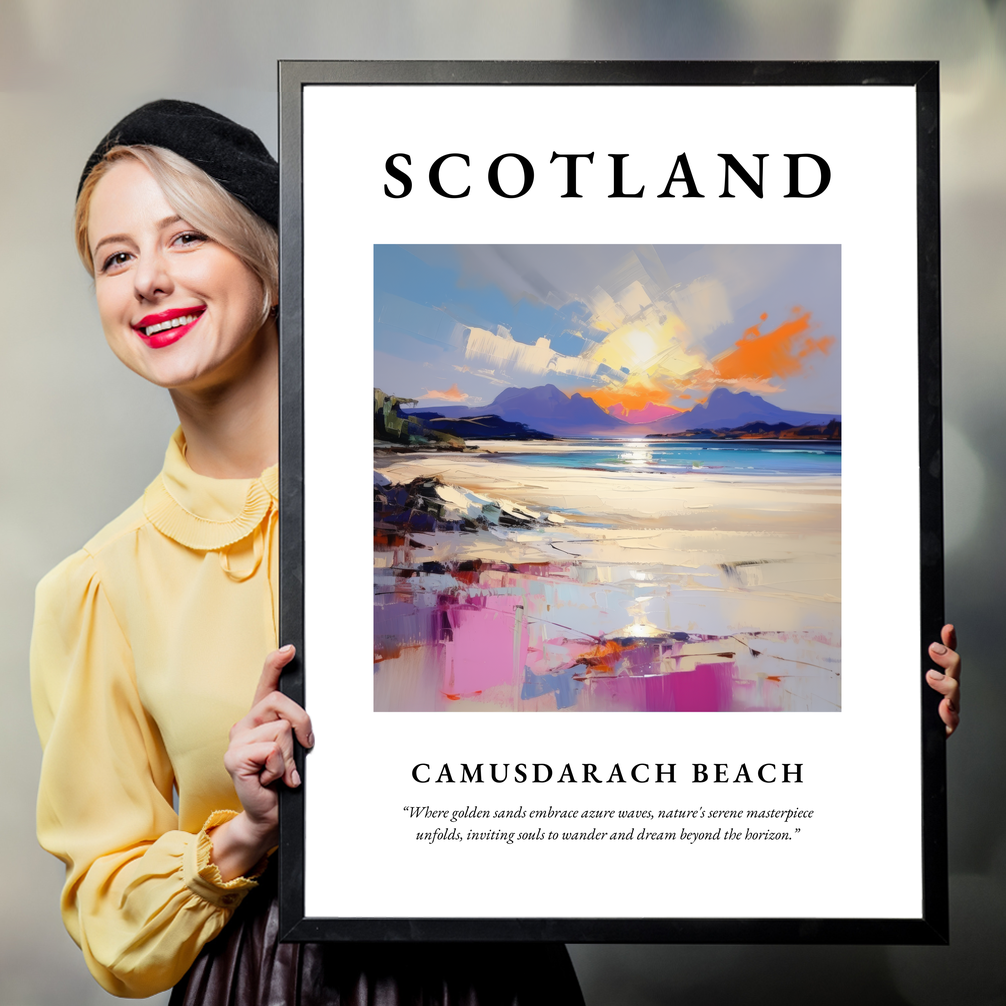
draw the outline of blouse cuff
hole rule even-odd
[[[266,855],[247,875],[224,881],[218,867],[211,860],[213,846],[208,831],[236,817],[239,812],[232,810],[221,810],[212,812],[193,842],[186,843],[183,859],[183,877],[187,887],[201,898],[220,908],[233,910],[243,900],[248,891],[258,886],[256,880],[264,871],[269,863]]]

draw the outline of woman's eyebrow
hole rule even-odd
[[[92,256],[96,255],[99,248],[106,243],[123,242],[132,242],[133,240],[128,234],[113,234],[102,238],[94,247],[92,251]],[[160,230],[182,221],[181,215],[174,214],[159,221],[155,225],[156,230]]]
[[[97,251],[105,244],[119,242],[130,242],[131,240],[129,236],[124,234],[113,234],[103,238],[96,244],[92,250],[92,256],[96,255]]]

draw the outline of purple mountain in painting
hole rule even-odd
[[[783,422],[795,426],[812,423],[817,424],[827,424],[830,420],[842,418],[839,413],[814,413],[785,410],[747,392],[732,392],[725,388],[718,388],[711,393],[706,403],[694,406],[690,411],[649,424],[653,433],[675,433],[698,429],[734,429],[749,423],[762,421],[771,424]]]
[[[530,388],[509,388],[502,392],[485,410],[511,422],[520,422],[534,428],[560,436],[613,435],[612,431],[625,430],[626,426],[622,421],[604,411],[591,399],[575,393],[570,397],[551,384]]]
[[[534,430],[560,437],[626,437],[677,433],[698,429],[736,429],[754,421],[770,424],[785,423],[794,426],[809,424],[826,425],[830,420],[842,418],[839,413],[814,413],[785,410],[747,392],[732,392],[725,388],[714,389],[706,403],[694,407],[689,411],[644,425],[629,425],[601,409],[593,400],[576,393],[569,397],[552,384],[529,388],[507,388],[487,405],[474,409],[469,406],[438,406],[434,408],[402,410],[406,414],[429,418],[440,417],[451,419],[496,416],[510,423],[521,423]]]
[[[508,422],[524,424],[531,429],[562,437],[631,435],[637,428],[628,426],[620,420],[604,411],[592,400],[575,393],[570,397],[551,384],[529,388],[509,388],[500,393],[490,404],[474,409],[467,406],[437,407],[419,410],[402,410],[417,416],[429,416],[436,415],[448,418],[469,418],[478,416],[495,415]]]

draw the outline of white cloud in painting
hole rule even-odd
[[[645,378],[670,388],[684,385],[708,368],[709,360],[701,338],[732,320],[727,294],[722,284],[714,279],[699,278],[686,285],[670,289],[655,299],[650,298],[638,280],[632,280],[626,288],[611,295],[598,286],[591,294],[591,306],[595,312],[590,321],[594,329],[607,329],[608,334],[588,351],[589,358],[615,371],[627,373],[629,381]]]
[[[497,333],[473,326],[466,339],[465,359],[485,364],[493,374],[518,372],[538,376],[551,374],[564,375],[590,380],[595,378],[602,361],[581,357],[566,356],[552,349],[550,341],[547,337],[539,337],[535,343],[530,345],[516,341],[508,330],[501,327]]]
[[[616,258],[607,257],[616,249],[598,249],[602,256],[594,262],[584,249],[474,247],[461,249],[466,284],[478,285],[478,277],[488,278],[513,299],[527,298],[540,303],[578,303],[587,309],[569,330],[584,340],[580,355],[566,355],[554,349],[548,336],[529,344],[516,340],[506,326],[467,328],[462,338],[465,364],[492,383],[508,383],[515,379],[565,376],[607,393],[635,385],[657,393],[708,392],[721,385],[766,394],[781,390],[773,381],[751,375],[726,377],[718,372],[717,361],[723,352],[709,350],[706,339],[734,320],[732,289],[753,270],[760,275],[778,264],[769,250],[757,255],[746,249],[707,253],[708,266],[718,265],[724,276],[705,270],[688,278],[672,279],[655,249],[645,246],[619,251]],[[585,287],[577,283],[574,271],[562,266],[574,264],[594,280]],[[435,338],[444,339],[443,328],[427,321],[425,336]],[[457,346],[457,329],[449,338]],[[396,313],[390,304],[388,314]]]

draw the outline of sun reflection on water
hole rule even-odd
[[[653,464],[653,453],[649,446],[644,441],[631,441],[626,444],[626,449],[623,453],[619,454],[619,460],[631,467],[643,467]]]

